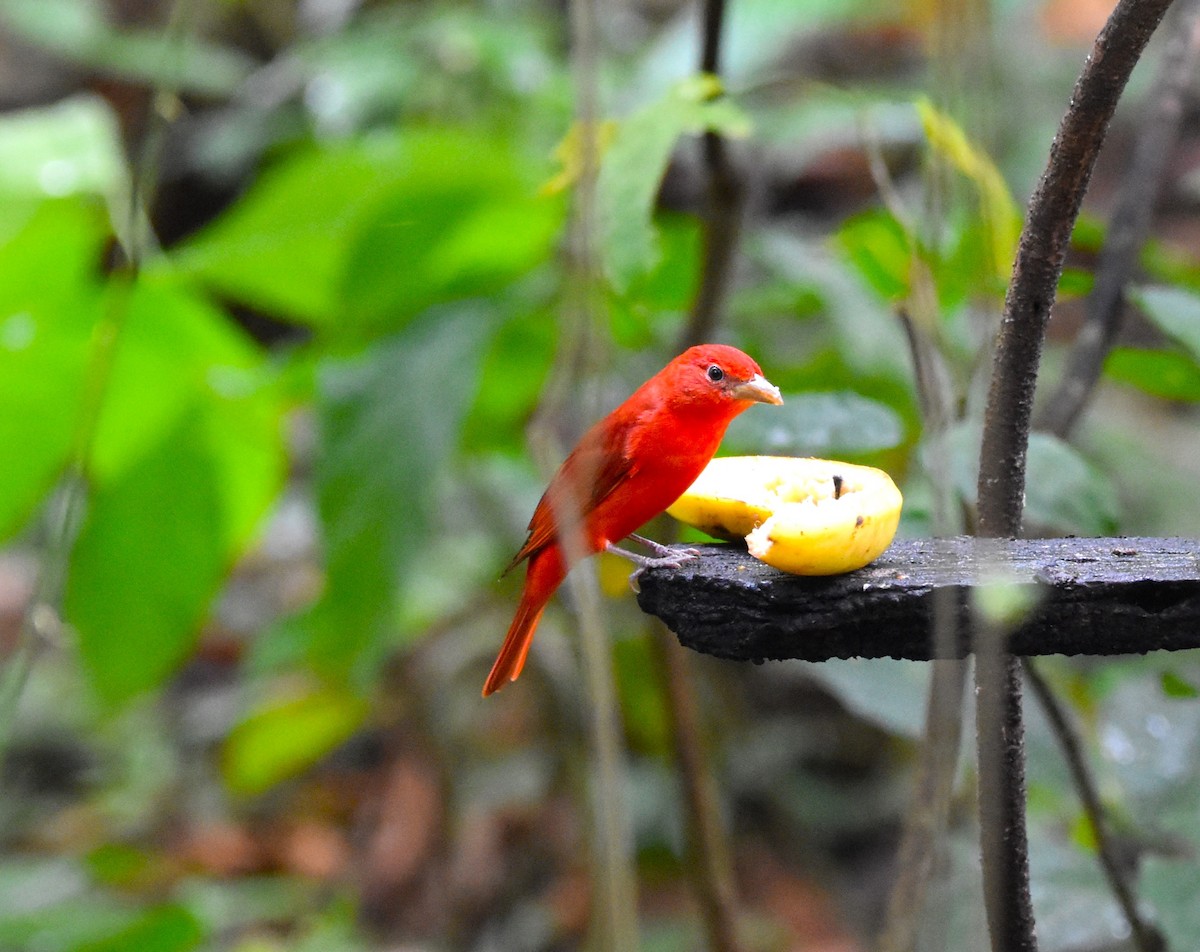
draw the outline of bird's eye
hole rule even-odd
[[[715,364],[708,366],[707,373],[708,379],[713,382],[719,382],[724,378],[725,374],[721,367]]]

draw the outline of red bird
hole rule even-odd
[[[520,675],[538,622],[551,596],[565,578],[569,567],[560,530],[566,524],[567,546],[579,558],[607,550],[630,559],[642,567],[675,565],[692,554],[675,551],[635,535],[637,529],[671,505],[694,481],[714,455],[731,421],[753,403],[783,404],[779,390],[765,379],[758,364],[738,349],[723,345],[701,345],[686,350],[637,390],[621,405],[589,429],[556,473],[530,519],[528,537],[505,572],[528,558],[527,574],[520,604],[482,691],[485,698]],[[649,558],[624,551],[613,544],[628,537],[651,548],[658,557]]]

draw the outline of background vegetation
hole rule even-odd
[[[679,349],[712,258],[714,207],[700,133],[719,133],[741,186],[731,209],[742,225],[712,335],[754,353],[788,403],[748,414],[731,429],[725,450],[831,456],[885,466],[906,491],[905,534],[969,528],[988,358],[1024,206],[1105,5],[1072,0],[939,3],[734,0],[727,9],[720,81],[701,75],[697,11],[666,0],[603,5],[592,39],[560,4],[320,0],[1,0],[0,10],[0,586],[5,764],[0,812],[0,949],[560,949],[586,944],[594,896],[589,709],[570,598],[549,610],[524,679],[485,703],[478,690],[514,607],[519,577],[497,582],[561,448]],[[867,949],[881,923],[924,717],[926,666],[898,662],[740,665],[693,658],[701,726],[735,879],[742,941],[751,949]],[[1200,530],[1200,272],[1191,95],[1119,338],[1079,426],[1044,428],[1031,442],[1025,525],[1042,534],[1196,535]],[[1200,937],[1196,847],[1200,842],[1200,663],[1186,654],[1121,660],[1058,659],[1042,670],[1070,705],[1142,903],[1177,949]],[[625,584],[626,567],[599,564],[604,631],[611,645],[624,747],[618,805],[631,824],[641,947],[682,951],[702,944],[659,649]],[[1034,901],[1043,949],[1121,949],[1130,932],[1096,865],[1095,842],[1051,732],[1030,702],[1029,779]],[[1139,138],[1139,104],[1151,97],[1161,42],[1133,78],[1072,245],[1043,378],[1050,396],[1084,313],[1113,198]],[[923,948],[984,949],[971,758],[964,756],[922,940]],[[581,242],[579,195],[592,194],[580,104],[592,92],[604,147]]]

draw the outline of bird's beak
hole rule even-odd
[[[730,392],[736,399],[752,401],[776,405],[782,405],[783,401],[780,391],[760,374],[756,374],[754,377],[731,388]]]

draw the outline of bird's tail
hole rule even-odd
[[[556,546],[551,546],[531,556],[524,589],[515,615],[493,666],[483,687],[482,694],[485,698],[518,677],[524,666],[537,625],[551,596],[566,574]]]

